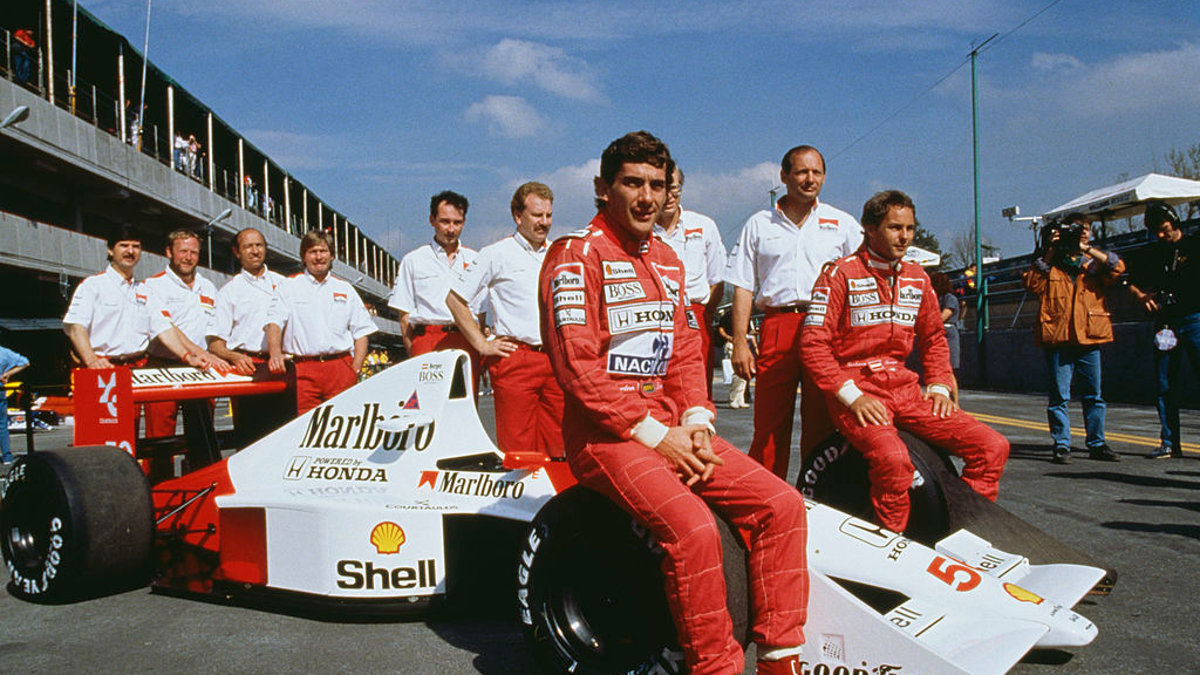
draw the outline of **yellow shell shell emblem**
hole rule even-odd
[[[1028,590],[1010,583],[1006,583],[1002,586],[1012,597],[1020,601],[1036,604],[1042,604],[1043,598]]]
[[[376,547],[378,554],[395,554],[406,540],[405,533],[399,525],[393,522],[383,522],[376,525],[371,531],[370,542]]]

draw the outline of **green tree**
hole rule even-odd
[[[948,263],[935,234],[926,229],[918,222],[916,226],[915,232],[912,244],[917,247],[937,254],[943,258],[941,264],[932,269],[939,269],[945,267]]]
[[[1168,166],[1167,171],[1170,175],[1193,180],[1200,180],[1200,142],[1182,150],[1174,148],[1165,155],[1164,159]],[[1190,218],[1200,211],[1200,204],[1192,202],[1187,205],[1186,218]]]

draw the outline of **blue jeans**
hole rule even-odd
[[[13,461],[10,444],[10,436],[8,430],[8,409],[7,400],[4,395],[4,391],[0,389],[0,422],[3,426],[0,429],[0,461],[7,462]]]
[[[1200,313],[1194,313],[1172,323],[1171,327],[1178,340],[1178,345],[1170,351],[1155,350],[1155,361],[1158,380],[1157,408],[1161,427],[1160,437],[1163,446],[1176,450],[1181,449],[1180,430],[1179,403],[1180,370],[1183,353],[1186,351],[1197,380],[1200,380]]]
[[[1050,431],[1055,447],[1069,449],[1071,444],[1068,406],[1071,396],[1072,379],[1077,379],[1082,402],[1086,432],[1086,445],[1090,450],[1105,445],[1104,426],[1106,405],[1101,395],[1101,365],[1099,348],[1094,346],[1046,347],[1045,352],[1047,364],[1052,379],[1047,410]]]

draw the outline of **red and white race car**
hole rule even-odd
[[[223,460],[202,434],[191,434],[181,460],[129,434],[139,400],[279,392],[287,385],[270,379],[228,378],[186,369],[139,371],[76,371],[77,426],[94,442],[113,429],[112,444],[35,453],[20,459],[8,475],[0,505],[3,556],[11,575],[10,592],[32,601],[72,599],[151,580],[155,589],[238,601],[287,603],[325,612],[398,613],[424,609],[471,583],[471,562],[501,540],[514,554],[518,613],[540,668],[549,673],[683,673],[662,588],[657,547],[644,531],[608,501],[577,486],[565,464],[534,455],[504,456],[491,442],[476,414],[465,353],[446,350],[392,366]],[[930,546],[808,499],[808,551],[811,591],[804,660],[813,675],[1001,674],[1033,648],[1069,649],[1091,643],[1098,629],[1071,608],[1107,575],[1100,567],[1059,562],[1036,565],[1019,553],[1003,552],[969,530],[957,530]],[[729,611],[744,638],[747,610],[744,543],[724,525]],[[959,500],[953,481],[925,462],[917,487],[925,502],[932,487],[943,501]],[[183,462],[183,474],[150,484],[143,468],[155,462]],[[835,444],[810,457],[806,470],[813,483],[813,458],[824,468],[845,453]]]

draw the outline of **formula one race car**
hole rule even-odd
[[[64,601],[152,580],[155,590],[239,601],[278,602],[333,612],[405,613],[427,609],[470,583],[467,561],[481,554],[479,541],[461,535],[463,523],[485,523],[471,532],[505,533],[512,551],[519,616],[540,669],[549,673],[682,673],[684,669],[663,592],[658,549],[643,529],[605,499],[576,485],[566,465],[539,455],[501,454],[488,438],[475,411],[467,356],[460,351],[431,353],[391,367],[224,459],[212,449],[187,448],[182,475],[150,484],[146,477],[147,453],[126,441],[26,455],[11,469],[0,502],[0,543],[11,578],[9,592],[32,601]],[[1066,563],[1034,564],[1021,554],[1006,553],[966,529],[950,533],[929,546],[809,499],[808,555],[811,589],[804,672],[827,675],[996,674],[1007,672],[1030,648],[1079,648],[1095,639],[1097,627],[1070,609],[1106,575],[1099,567]],[[76,414],[85,436],[133,423],[139,400],[279,392],[279,382],[175,369],[140,371],[76,371]],[[723,530],[730,612],[743,639],[747,622],[745,551],[741,538],[718,518]],[[954,476],[928,472],[920,482],[953,497]]]

